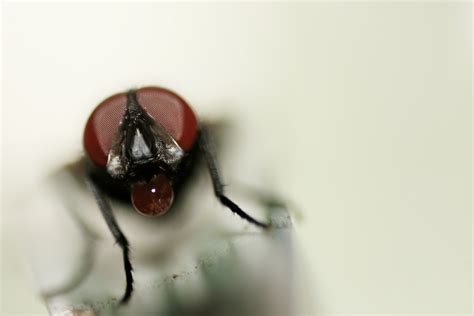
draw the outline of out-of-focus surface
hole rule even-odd
[[[301,299],[294,296],[294,289],[303,282],[297,282],[298,272],[304,269],[299,259],[298,249],[294,249],[293,235],[287,211],[276,201],[272,203],[274,207],[247,197],[242,193],[234,195],[245,209],[255,209],[254,216],[262,219],[266,217],[279,228],[264,231],[232,216],[227,212],[217,212],[210,182],[203,176],[206,172],[200,172],[181,193],[169,213],[158,218],[139,216],[126,204],[113,201],[112,205],[119,223],[132,247],[132,260],[134,267],[135,290],[129,304],[117,309],[117,303],[124,290],[124,274],[120,249],[113,246],[114,242],[109,231],[85,182],[83,163],[77,162],[63,167],[47,177],[24,210],[32,215],[24,222],[30,237],[27,248],[29,260],[40,292],[47,302],[48,309],[52,315],[63,315],[65,311],[77,311],[108,315],[261,315],[292,314],[299,310]]]
[[[139,85],[160,85],[173,89],[185,98],[202,117],[228,117],[234,121],[234,134],[221,161],[227,182],[240,181],[281,193],[297,206],[295,229],[297,242],[311,271],[306,277],[307,293],[311,293],[314,309],[327,313],[470,313],[472,296],[471,193],[471,106],[472,102],[471,13],[470,3],[375,3],[333,4],[303,4],[4,4],[3,11],[2,152],[2,314],[47,314],[37,295],[21,248],[25,213],[16,213],[53,171],[82,155],[81,140],[83,126],[92,108],[107,95]]]

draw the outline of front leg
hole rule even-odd
[[[89,175],[86,181],[93,194],[105,221],[117,244],[121,247],[122,251],[124,268],[126,280],[126,285],[125,292],[120,301],[120,304],[126,304],[130,298],[133,291],[133,277],[132,272],[133,268],[130,261],[129,254],[129,243],[119,226],[112,211],[110,204],[102,191],[94,181],[93,176]]]
[[[208,127],[201,123],[198,144],[199,142],[199,148],[205,158],[211,177],[215,194],[221,203],[242,218],[255,225],[264,228],[270,228],[270,223],[264,223],[255,219],[241,209],[241,208],[225,195],[224,188],[216,154],[214,145],[210,138]]]

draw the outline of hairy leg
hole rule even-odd
[[[241,208],[225,195],[224,188],[216,155],[214,145],[211,139],[207,128],[204,124],[200,126],[199,144],[199,148],[203,155],[206,161],[210,174],[215,194],[219,201],[233,212],[238,215],[242,218],[255,225],[264,228],[269,228],[270,224],[259,221],[255,219],[244,211]]]
[[[93,193],[96,201],[105,220],[117,244],[121,247],[123,256],[123,261],[126,279],[126,287],[125,292],[123,296],[120,301],[121,305],[122,304],[126,303],[130,298],[133,291],[133,277],[132,272],[133,268],[130,261],[129,254],[129,244],[125,236],[121,230],[116,220],[109,202],[104,194],[97,185],[94,181],[91,175],[87,180],[88,185]]]

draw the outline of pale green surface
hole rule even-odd
[[[2,287],[2,313],[44,313],[44,309],[33,294],[13,234],[21,229],[14,221],[17,200],[36,190],[46,174],[81,154],[81,130],[92,107],[106,96],[134,85],[157,84],[172,88],[184,96],[201,115],[229,115],[237,124],[238,141],[226,156],[224,168],[229,179],[246,179],[260,187],[269,186],[297,203],[304,217],[296,227],[297,239],[313,274],[306,276],[319,307],[326,312],[363,313],[468,313],[471,308],[472,245],[471,240],[471,107],[472,103],[471,10],[469,3],[317,4],[237,4],[57,5],[6,4],[3,15],[3,68]]]
[[[134,266],[135,290],[130,303],[125,307],[116,310],[117,299],[124,293],[124,278],[120,249],[116,247],[91,194],[85,186],[81,164],[75,163],[54,173],[43,182],[39,191],[22,211],[29,212],[31,217],[25,223],[30,239],[27,244],[28,256],[42,294],[47,301],[49,311],[54,315],[60,315],[69,310],[88,310],[108,314],[131,315],[222,315],[291,313],[296,301],[293,294],[296,283],[295,270],[300,271],[298,256],[294,248],[291,226],[286,209],[274,207],[252,214],[261,219],[270,218],[273,224],[279,228],[263,231],[246,223],[228,212],[218,211],[212,197],[211,183],[200,175],[175,203],[175,207],[165,216],[154,219],[139,216],[127,205],[112,203],[119,224],[125,233],[131,245],[132,262]],[[264,204],[248,203],[253,201],[241,194],[239,201],[248,206],[254,204],[261,210],[265,208]]]

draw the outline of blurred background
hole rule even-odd
[[[185,98],[202,118],[228,119],[232,136],[223,145],[222,168],[228,183],[245,183],[277,193],[288,201],[295,226],[291,238],[299,264],[290,268],[304,271],[304,281],[293,289],[302,302],[295,314],[336,313],[435,313],[470,314],[472,298],[471,135],[472,75],[472,12],[470,3],[319,3],[254,3],[33,4],[7,3],[2,5],[2,250],[1,315],[47,315],[47,310],[38,293],[38,274],[31,270],[31,237],[24,221],[29,218],[42,225],[41,209],[50,214],[43,198],[57,194],[43,185],[50,175],[82,155],[82,132],[88,116],[95,106],[107,96],[133,87],[156,85],[170,88]],[[213,204],[224,221],[237,221]]]

